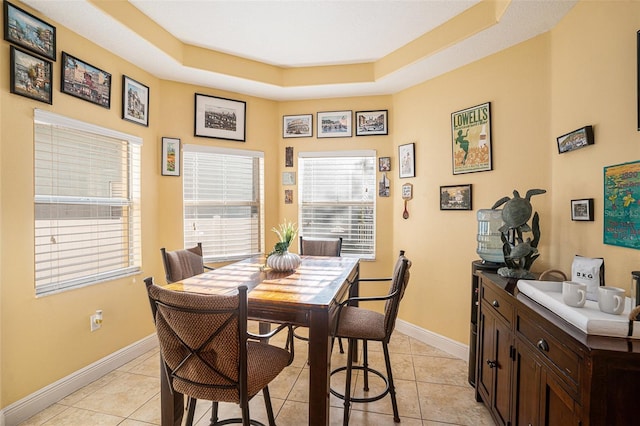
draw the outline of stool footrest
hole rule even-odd
[[[387,377],[380,372],[374,369],[367,367],[367,371],[379,377],[383,380],[385,385],[385,389],[379,394],[374,396],[363,398],[357,398],[351,397],[349,401],[359,403],[364,403],[373,402],[381,399],[386,396],[389,392],[389,383]],[[343,400],[345,399],[344,394],[340,394],[340,393],[331,388],[330,387],[330,392],[335,396]],[[347,370],[347,366],[343,366],[338,368],[331,371],[331,376],[339,372]],[[364,366],[351,366],[352,370],[365,370]]]

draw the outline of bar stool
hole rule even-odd
[[[388,295],[376,297],[352,297],[340,304],[333,334],[333,338],[344,338],[348,340],[347,357],[347,365],[332,370],[331,375],[346,370],[346,381],[344,395],[331,388],[331,393],[337,397],[344,400],[344,409],[343,426],[348,425],[350,407],[351,403],[364,403],[377,401],[389,394],[391,398],[394,417],[394,422],[400,422],[388,348],[388,344],[394,329],[400,302],[403,297],[410,275],[411,261],[404,256],[404,251],[400,251],[400,255],[395,265],[392,278],[380,279],[360,279],[360,281],[392,281]],[[355,398],[350,395],[352,373],[353,369],[364,371],[364,391],[369,392],[369,383],[368,376],[370,372],[384,380],[385,388],[379,395],[361,398]],[[386,375],[368,366],[368,341],[378,341],[382,343],[386,367]],[[378,301],[385,301],[384,314],[357,307],[347,305],[355,301],[359,302]],[[363,350],[363,366],[353,365],[355,348],[358,340],[362,340]]]

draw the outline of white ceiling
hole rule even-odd
[[[128,0],[131,4],[182,43],[229,54],[283,68],[375,63],[481,2],[489,0],[176,0]],[[154,45],[88,0],[21,0],[26,4],[51,19],[131,62],[160,78],[278,100],[338,97],[383,94],[390,94],[422,82],[548,31],[573,7],[578,0],[512,0],[497,23],[435,51],[372,81],[340,84],[277,85],[207,70],[187,67],[159,47]],[[108,71],[108,64],[94,64]],[[58,49],[66,50],[59,42]]]

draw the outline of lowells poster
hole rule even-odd
[[[453,175],[458,174],[492,170],[490,107],[490,103],[486,103],[466,109],[451,113],[453,162]]]
[[[605,167],[604,170],[604,243],[619,246],[640,249],[640,161]]]

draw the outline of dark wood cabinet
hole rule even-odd
[[[636,403],[640,390],[640,340],[587,335],[542,306],[523,295],[518,295],[516,282],[494,274],[480,273],[476,371],[476,399],[484,401],[498,425],[512,426],[517,425],[581,425],[625,425],[636,424]]]
[[[479,361],[477,367],[478,374],[476,391],[480,393],[480,398],[488,403],[496,421],[500,425],[508,425],[511,417],[510,386],[512,374],[512,346],[513,337],[511,321],[512,319],[513,307],[507,299],[489,289],[485,288],[480,294],[480,311],[478,328],[479,340],[478,353]]]

